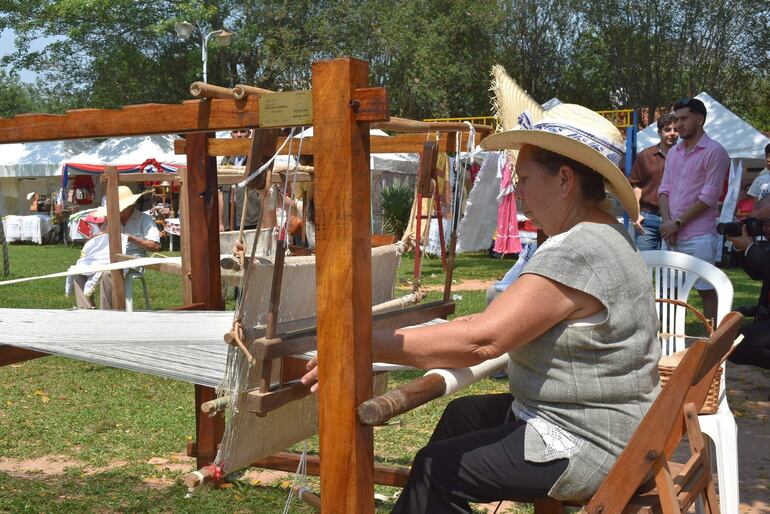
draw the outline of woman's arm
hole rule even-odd
[[[472,318],[423,327],[375,332],[373,336],[373,357],[375,361],[408,365],[423,369],[464,367],[474,365],[502,354],[531,341],[561,321],[585,317],[601,311],[605,307],[594,297],[539,275],[525,274],[502,293],[482,312]],[[303,383],[311,384],[318,378],[314,360],[308,364],[309,373],[303,377]]]

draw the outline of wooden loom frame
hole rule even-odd
[[[317,223],[317,283],[319,371],[319,408],[321,451],[319,470],[324,512],[373,513],[374,473],[372,428],[359,422],[356,412],[359,405],[372,397],[370,237],[369,209],[360,209],[360,199],[371,196],[368,174],[370,148],[380,152],[415,151],[433,131],[451,132],[438,140],[439,151],[456,151],[452,132],[467,132],[467,125],[460,123],[429,123],[389,119],[387,92],[381,88],[368,88],[368,64],[363,61],[345,58],[313,63],[312,88],[315,136],[303,145],[303,153],[315,155]],[[153,104],[130,106],[115,110],[81,109],[61,115],[31,114],[0,120],[0,143],[175,133],[189,133],[183,144],[187,159],[186,193],[182,195],[187,233],[199,236],[186,238],[182,248],[184,302],[211,310],[221,310],[216,165],[214,155],[241,155],[249,140],[211,140],[211,131],[259,127],[259,103],[254,95],[241,100],[217,99],[194,100],[175,105]],[[224,427],[221,414],[212,419],[200,411],[200,404],[215,398],[213,389],[196,385],[196,441],[188,450],[198,458],[199,467],[213,462]],[[41,357],[47,354],[5,346],[0,351],[0,365]],[[371,122],[384,129],[416,133],[386,138],[369,137],[369,126]],[[492,127],[481,126],[480,132],[490,132]]]

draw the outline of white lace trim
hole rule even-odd
[[[521,420],[532,426],[544,441],[545,449],[545,462],[563,458],[568,458],[578,452],[584,443],[584,439],[568,432],[551,422],[525,409],[518,401],[514,400],[512,404],[512,410],[517,419]]]

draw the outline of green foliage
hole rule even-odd
[[[0,3],[0,27],[15,31],[17,51],[0,61],[10,69],[29,68],[39,73],[42,81],[32,96],[34,103],[9,103],[6,98],[24,98],[17,80],[3,80],[0,89],[0,114],[33,110],[56,112],[73,107],[106,107],[145,102],[174,102],[186,98],[190,82],[201,79],[201,33],[181,42],[173,33],[174,22],[185,20],[197,24],[203,35],[223,27],[235,33],[230,46],[209,45],[209,82],[227,86],[246,83],[277,90],[309,88],[311,62],[345,55],[369,61],[371,84],[390,87],[391,113],[412,118],[489,114],[488,74],[492,64],[500,63],[539,102],[555,96],[566,102],[580,102],[594,109],[669,106],[679,97],[706,91],[762,128],[770,126],[767,108],[767,71],[770,67],[770,4],[765,0],[685,0],[681,2],[614,0],[293,0],[289,2],[172,0],[19,0]],[[47,41],[43,49],[31,50],[32,41]]]
[[[414,189],[406,185],[402,185],[398,183],[384,188],[380,192],[380,204],[382,211],[382,225],[385,232],[395,235],[398,240],[400,240],[409,223],[409,219],[414,198]]]
[[[16,74],[10,73],[0,69],[0,117],[9,117],[17,114],[34,111],[36,106],[33,96],[33,88],[27,84],[23,83]]]

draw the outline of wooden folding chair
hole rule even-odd
[[[718,514],[719,507],[714,488],[706,444],[698,424],[698,412],[704,401],[715,372],[725,354],[729,351],[739,329],[742,315],[730,312],[725,318],[719,328],[708,340],[701,340],[691,345],[669,381],[637,428],[628,444],[593,497],[585,505],[581,512],[589,514],[649,513],[680,514],[684,512],[700,497],[707,513]],[[562,502],[543,498],[535,501],[535,512],[553,514],[564,512]],[[669,460],[686,434],[688,438],[691,456],[685,464],[679,464]]]

